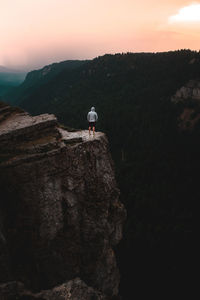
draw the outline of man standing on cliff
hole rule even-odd
[[[90,112],[88,112],[87,119],[89,123],[89,136],[91,133],[91,127],[93,131],[93,136],[95,133],[95,126],[98,119],[98,116],[96,112],[95,111],[95,107],[92,107]]]

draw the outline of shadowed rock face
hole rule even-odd
[[[189,99],[191,100],[195,100],[200,101],[200,79],[198,80],[191,80],[184,86],[180,88],[172,98],[172,101],[176,103],[180,102],[184,102],[184,101]]]
[[[189,130],[193,130],[198,123],[200,119],[200,79],[196,79],[198,80],[190,80],[185,86],[181,87],[171,99],[175,104],[182,104],[182,111],[178,119],[179,123],[179,127],[180,129],[185,131]]]
[[[57,127],[56,117],[48,114],[32,117],[25,112],[1,105],[0,132],[0,253],[1,282],[21,282],[37,296],[40,290],[51,290],[55,287],[78,277],[83,281],[83,285],[98,290],[102,297],[118,295],[119,275],[114,253],[112,247],[118,243],[122,236],[122,224],[125,217],[125,209],[119,201],[119,191],[116,184],[113,168],[113,163],[109,152],[107,139],[103,133],[98,133],[94,136],[88,136],[88,131],[69,132]],[[64,298],[45,296],[44,299],[92,299],[94,298],[72,296]],[[99,296],[93,299],[104,299]]]
[[[68,281],[67,283],[64,283],[49,290],[43,290],[38,293],[34,293],[30,291],[26,290],[23,284],[15,281],[6,283],[0,285],[1,291],[1,300],[8,299],[8,293],[9,295],[9,300],[11,299],[16,300],[14,299],[23,300],[31,300],[35,299],[40,300],[53,300],[57,299],[62,300],[77,300],[81,299],[88,300],[108,300],[109,298],[91,287],[88,287],[80,278],[76,278],[76,279]]]

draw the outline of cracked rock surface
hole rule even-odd
[[[70,132],[58,127],[55,116],[47,114],[33,117],[21,110],[0,104],[0,270],[0,295],[8,300],[13,295],[23,297],[24,292],[28,298],[12,298],[16,299],[67,299],[71,300],[108,299],[118,295],[119,275],[113,248],[122,238],[122,225],[126,215],[125,210],[119,199],[119,191],[116,184],[113,162],[109,150],[106,135],[100,132],[90,136],[87,131]]]

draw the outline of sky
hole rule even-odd
[[[108,53],[135,52],[158,52],[182,49],[200,50],[200,1],[180,0],[164,0],[160,1],[156,0],[0,0],[0,65],[11,68],[29,70],[38,68],[51,63],[71,59],[90,59]]]

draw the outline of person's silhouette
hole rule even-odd
[[[91,127],[93,131],[93,136],[95,133],[95,126],[98,119],[98,116],[96,112],[95,111],[95,107],[91,107],[91,111],[89,113],[88,111],[87,118],[87,119],[89,123],[89,136],[91,133]]]

